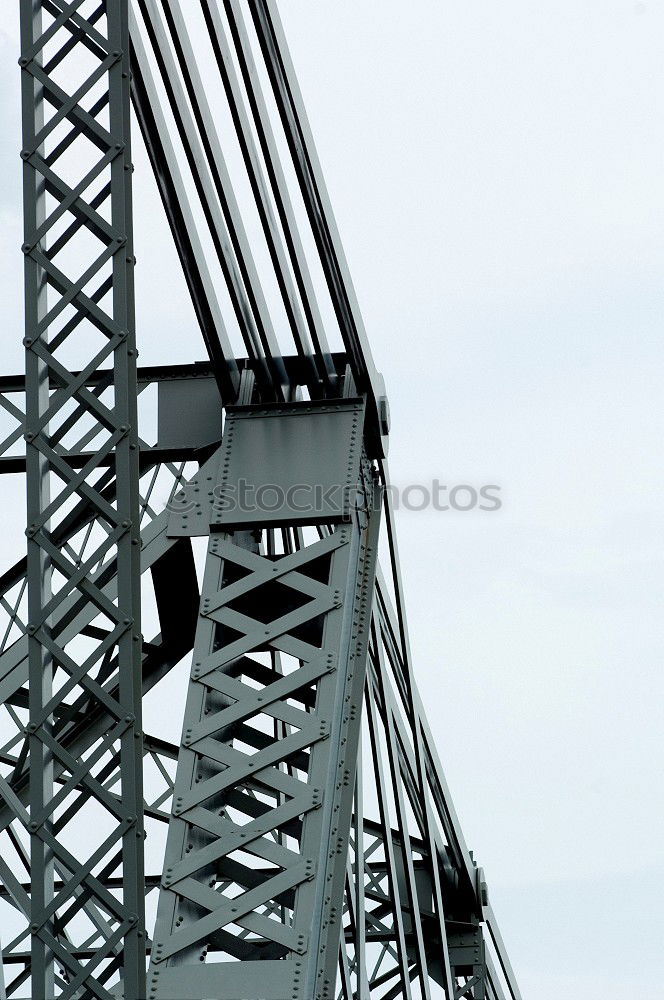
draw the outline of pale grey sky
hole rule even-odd
[[[640,995],[664,998],[661,903],[663,874],[662,709],[663,430],[662,396],[664,276],[664,5],[653,0],[549,0],[545,2],[469,0],[281,0],[282,15],[378,367],[387,380],[393,420],[390,461],[395,482],[499,483],[505,505],[499,513],[402,512],[398,520],[410,628],[418,680],[467,839],[484,868],[506,942],[526,1000],[623,1000]],[[145,363],[204,356],[186,337],[196,337],[152,186],[137,156],[138,329]],[[1,291],[5,314],[0,369],[14,372],[22,367],[18,68],[14,2],[0,37],[0,221],[3,225]],[[168,285],[149,265],[156,252],[174,277]]]

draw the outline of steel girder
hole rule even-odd
[[[187,996],[305,998],[334,997],[360,721],[380,506],[372,501],[368,513],[319,533],[307,545],[300,530],[297,550],[277,552],[271,538],[263,538],[260,550],[255,529],[210,537],[193,662],[152,954],[149,988],[157,1000]]]

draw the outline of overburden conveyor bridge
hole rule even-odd
[[[457,1000],[520,998],[494,916],[483,874],[465,844],[415,684],[403,603],[387,465],[389,414],[385,389],[372,357],[274,0],[14,0],[20,3],[25,294],[25,375],[0,377],[4,436],[0,456],[5,485],[26,478],[27,520],[8,525],[12,538],[25,531],[27,552],[0,580],[0,926],[2,997],[119,1000]],[[132,213],[132,119],[136,151],[151,165],[198,324],[179,334],[191,350],[191,363],[173,365],[165,342],[162,365],[140,367],[136,347]],[[157,439],[144,438],[138,412],[157,397]],[[236,486],[250,483],[255,503],[239,502]],[[161,260],[144,259],[137,270],[159,275]]]

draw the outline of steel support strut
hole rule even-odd
[[[108,0],[86,17],[77,12],[83,4],[61,0],[21,0],[21,52],[23,116],[26,392],[27,543],[29,676],[30,811],[21,816],[30,833],[32,967],[32,998],[145,997],[145,956],[142,794],[140,594],[136,358],[134,320],[130,126],[128,0]],[[59,734],[72,718],[71,696],[83,715],[97,713],[106,720],[101,735],[86,758],[71,757]],[[87,503],[93,525],[79,554],[53,540],[76,500]],[[90,607],[92,625],[83,636],[64,632],[60,607],[73,599],[78,613]],[[85,386],[88,376],[105,363],[113,370],[107,393],[93,393]],[[119,760],[119,779],[111,790],[94,773],[102,761]],[[92,578],[103,566],[117,578],[115,596],[109,596]],[[100,490],[102,464],[112,465],[117,489],[110,499]],[[82,440],[93,441],[92,454],[82,469],[71,458]],[[103,881],[120,871],[119,891],[110,892]],[[54,786],[54,771],[67,777]],[[72,357],[82,372],[73,376]]]
[[[359,738],[380,513],[379,491],[367,462],[363,460],[360,478],[366,502],[331,524],[310,526],[300,508],[297,526],[261,508],[251,515],[238,510],[234,531],[214,530],[225,511],[213,510],[206,564],[149,975],[149,995],[157,1000],[192,998],[330,1000],[334,998]],[[267,434],[288,476],[302,463],[294,448],[305,449],[317,407],[276,410],[243,409],[235,424],[263,421],[257,436]],[[345,475],[351,467],[358,483],[358,462],[335,449],[334,432],[339,427],[340,443],[354,441],[364,407],[320,406],[330,444],[326,455],[314,455],[322,473],[308,484],[294,479],[293,486],[315,488],[336,450]],[[220,484],[256,454],[242,446],[253,439],[229,420],[220,458]]]

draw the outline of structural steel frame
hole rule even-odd
[[[0,814],[0,997],[149,1000],[438,1000],[521,998],[489,901],[484,875],[466,847],[415,684],[405,617],[387,462],[389,416],[384,387],[374,363],[274,0],[199,0],[195,11],[171,0],[20,0],[23,136],[26,375],[0,377],[0,405],[10,429],[0,447],[0,473],[26,476],[28,553],[0,577]],[[136,368],[130,99],[157,184],[209,360],[189,365]],[[228,519],[219,496],[253,455],[241,428],[260,434],[266,417],[279,483],[311,486],[342,482],[354,502],[308,514],[291,507]],[[144,732],[143,707],[168,685],[192,652],[181,736]],[[140,396],[155,387],[159,395],[159,436],[151,445],[137,434]],[[141,636],[142,604],[159,625],[149,641]],[[312,446],[314,421],[324,417],[326,447]],[[387,547],[387,579],[376,564],[380,533]],[[200,539],[207,549],[200,584],[194,556]],[[220,134],[220,94],[234,135]],[[259,233],[247,216],[248,190]]]
[[[84,983],[89,995],[110,996],[103,983],[121,967],[127,996],[144,997],[145,920],[143,900],[140,601],[139,585],[137,388],[134,316],[129,93],[129,45],[126,3],[108,2],[102,29],[74,12],[81,4],[22,3],[21,8],[21,52],[23,117],[26,393],[27,551],[29,679],[29,809],[23,815],[30,834],[31,893],[30,912],[32,992],[35,997],[77,996]],[[95,519],[97,531],[83,561],[73,559],[54,544],[53,536],[75,497],[85,498]],[[72,757],[61,739],[73,692],[78,694],[77,712],[105,714],[105,736],[90,758]],[[84,860],[73,855],[65,834],[80,822],[79,811],[89,795],[95,797],[107,820]],[[73,595],[77,611],[94,607],[95,630],[77,650],[63,639],[58,612]],[[85,965],[77,958],[76,918],[84,905],[104,939]],[[91,59],[73,93],[66,93],[57,83],[57,72],[84,40]],[[108,753],[119,757],[120,791],[112,799],[93,773],[93,766]],[[112,367],[112,404],[104,403],[85,386],[86,377],[106,363]],[[97,449],[81,469],[71,466],[64,441],[92,435]],[[109,502],[95,486],[100,460],[108,457],[115,476],[115,502]],[[112,601],[89,576],[92,568],[102,563],[115,574],[116,592]],[[83,242],[89,257],[72,277],[65,252],[76,239]],[[91,169],[76,184],[70,151],[92,159]],[[98,876],[123,872],[120,897],[110,893]],[[67,356],[85,359],[76,378],[68,371]],[[69,776],[56,790],[54,779],[57,767]],[[91,110],[85,100],[99,85],[102,89]],[[76,32],[62,36],[58,28],[72,22]],[[99,180],[104,186],[96,199],[88,193]],[[44,12],[55,15],[50,27],[44,25]],[[53,883],[57,872],[63,883],[57,892]],[[57,977],[54,958],[63,968]],[[51,378],[59,387],[49,392]]]

